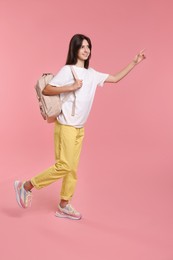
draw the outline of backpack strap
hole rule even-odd
[[[74,100],[72,108],[72,116],[76,115],[75,114],[76,102],[76,98],[75,91],[73,92],[74,98]],[[73,76],[75,80],[78,80],[78,77],[72,65],[71,64],[70,68]]]
[[[74,116],[75,114],[76,102],[76,98],[75,91],[73,91],[74,99],[72,107],[72,111],[71,115]],[[70,65],[70,68],[73,76],[76,81],[78,78],[78,77],[73,67]],[[68,95],[62,100],[62,104],[63,103],[67,100],[69,95]],[[44,73],[44,75],[42,76],[49,74],[51,73]]]
[[[78,80],[79,79],[72,65],[70,65],[70,68],[72,73],[75,80]]]

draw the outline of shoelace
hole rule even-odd
[[[26,192],[26,198],[25,202],[26,200],[26,205],[29,206],[31,205],[32,197],[32,196],[31,192]]]
[[[74,213],[78,213],[72,206],[71,204],[68,204],[67,207],[68,208],[70,212]]]

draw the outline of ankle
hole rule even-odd
[[[24,189],[27,191],[32,191],[30,190],[34,187],[33,186],[30,181],[26,181],[24,184]]]
[[[60,207],[63,208],[67,205],[69,201],[65,200],[61,200],[60,203]]]

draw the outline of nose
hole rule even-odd
[[[84,49],[85,52],[89,52],[90,51],[88,47],[86,46]]]

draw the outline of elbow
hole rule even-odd
[[[49,93],[48,86],[50,85],[46,85],[46,87],[42,90],[42,94],[45,95],[49,95]]]
[[[42,91],[43,96],[44,95],[48,95],[46,90],[44,88]]]
[[[119,79],[118,81],[118,79],[113,82],[115,83],[117,83],[121,80]]]
[[[119,78],[115,76],[114,79],[113,83],[117,83],[121,80]]]
[[[113,82],[113,83],[117,83],[122,79],[120,78],[116,76],[115,75]]]
[[[120,80],[119,79],[116,75],[109,75],[109,76],[106,80],[105,82],[112,83],[116,83]]]

